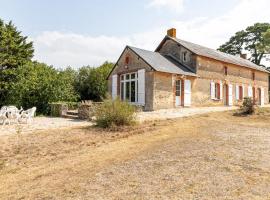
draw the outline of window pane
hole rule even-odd
[[[176,80],[176,91],[175,95],[177,96],[181,96],[181,84],[180,86],[181,82],[180,80]]]
[[[130,82],[126,82],[126,100],[129,101],[130,99]]]
[[[126,80],[129,80],[130,78],[130,74],[126,74]]]
[[[135,77],[135,73],[134,73],[132,74],[131,75],[131,79],[135,79],[136,75]]]
[[[134,81],[132,81],[131,84],[131,102],[136,102],[136,90],[135,86],[136,82]]]

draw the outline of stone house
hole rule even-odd
[[[180,107],[225,105],[229,106],[238,105],[242,103],[244,96],[252,97],[259,106],[269,102],[268,96],[269,82],[269,72],[262,67],[255,64],[244,58],[227,54],[205,47],[182,40],[176,38],[176,29],[170,29],[165,37],[154,52],[141,49],[129,46],[125,48],[108,77],[108,88],[109,92],[113,98],[118,97],[133,104],[142,106],[145,111]]]

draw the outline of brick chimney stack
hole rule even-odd
[[[170,28],[172,29],[167,30],[167,36],[174,38],[176,38],[176,29],[174,28]]]
[[[240,57],[244,59],[247,59],[247,54],[240,54]]]

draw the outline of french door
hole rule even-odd
[[[181,84],[182,86],[181,81],[182,80],[176,80],[175,85],[175,106],[181,106],[181,95],[182,91]]]

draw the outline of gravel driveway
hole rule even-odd
[[[2,135],[13,134],[19,131],[22,133],[30,133],[30,132],[46,130],[64,128],[74,127],[81,126],[90,126],[91,124],[90,122],[82,120],[69,119],[65,118],[47,117],[35,117],[33,122],[30,124],[21,124],[17,125],[17,124],[8,125],[2,126],[4,125],[0,125],[0,136]]]
[[[161,120],[178,118],[190,116],[200,114],[208,113],[213,112],[217,112],[233,110],[237,109],[239,107],[226,107],[222,106],[224,107],[203,107],[185,108],[167,109],[163,109],[155,111],[149,112],[141,112],[137,114],[137,118],[139,122],[148,121]]]
[[[270,200],[270,109],[264,109],[251,116],[233,116],[233,112],[220,112],[175,119],[144,123],[133,127],[126,127],[115,132],[96,128],[83,128],[65,129],[40,132],[32,134],[8,135],[0,138],[0,199],[109,199],[116,200],[142,199],[212,200],[250,200],[257,199]]]
[[[19,131],[22,133],[30,133],[36,131],[64,128],[69,128],[79,126],[90,126],[94,124],[87,121],[62,118],[46,117],[36,117],[32,123],[33,124],[22,124],[18,125],[14,124],[4,126],[0,125],[0,136],[2,135],[13,134]],[[212,112],[225,111],[229,110],[236,109],[236,107],[200,107],[202,108],[196,107],[198,108],[186,108],[170,109],[166,109],[150,112],[141,112],[137,114],[137,120],[140,122],[148,121],[161,120],[177,118]]]

